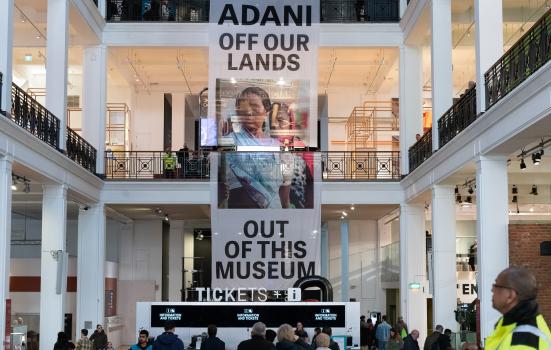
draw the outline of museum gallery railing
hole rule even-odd
[[[97,152],[95,148],[82,137],[73,130],[67,126],[67,133],[66,148],[67,156],[74,161],[92,173],[96,175],[96,164]]]
[[[409,163],[409,171],[410,173],[423,163],[427,159],[431,156],[433,152],[432,147],[432,127],[412,146],[408,149]]]
[[[550,9],[485,73],[486,97],[486,109],[488,109],[496,103],[529,77],[551,59],[551,10]]]
[[[12,83],[11,104],[11,113],[5,113],[5,115],[18,125],[26,130],[55,149],[59,150],[59,143],[60,121],[55,116],[23,90],[16,85]]]
[[[209,16],[210,0],[169,0],[165,3],[157,2],[147,3],[141,0],[106,0],[106,21],[111,22],[178,22],[182,23],[191,22],[209,22]],[[367,22],[399,22],[399,0],[320,0],[320,22],[330,23]]]
[[[438,121],[439,148],[441,148],[450,141],[458,134],[475,121],[477,117],[476,108],[476,86],[474,86],[467,90]]]
[[[168,153],[160,151],[105,151],[105,180],[206,180],[210,178],[210,160],[208,152],[174,152]],[[374,152],[319,152],[320,155],[323,181],[399,181],[401,176],[399,167],[400,161],[400,152]],[[167,161],[170,165],[168,169],[164,166]]]

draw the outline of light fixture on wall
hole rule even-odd
[[[512,190],[512,194],[518,194],[518,189],[516,185],[514,184],[513,183]]]
[[[532,188],[530,194],[534,195],[538,195],[538,190],[536,185],[532,185]]]

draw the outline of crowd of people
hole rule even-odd
[[[80,339],[78,340],[76,345],[69,340],[69,336],[64,332],[59,332],[57,336],[57,340],[54,346],[54,350],[114,350],[112,344],[108,339],[106,334],[103,329],[102,325],[98,324],[93,334],[88,338],[88,329],[82,329],[80,335]]]

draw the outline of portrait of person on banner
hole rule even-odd
[[[244,208],[277,209],[291,208],[296,209],[313,209],[313,154],[305,152],[300,153],[282,152],[228,152],[221,155],[218,184],[218,208],[223,209],[240,209]]]
[[[277,81],[271,80],[228,80],[218,79],[216,93],[217,104],[218,144],[222,146],[273,146],[302,148],[306,146],[309,116],[309,82],[300,80],[288,81],[281,79]]]

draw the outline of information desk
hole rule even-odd
[[[138,302],[136,309],[136,334],[142,329],[147,329],[153,337],[163,333],[164,322],[171,320],[176,324],[176,333],[182,340],[186,348],[190,345],[193,336],[206,332],[208,324],[215,324],[218,328],[218,337],[226,343],[226,349],[232,350],[236,349],[239,342],[250,338],[250,331],[253,324],[260,321],[265,323],[267,327],[276,331],[281,324],[288,323],[294,327],[298,321],[302,322],[311,340],[315,327],[331,326],[333,336],[352,336],[352,346],[356,347],[359,343],[360,306],[358,302],[253,302],[249,303],[235,302]]]

